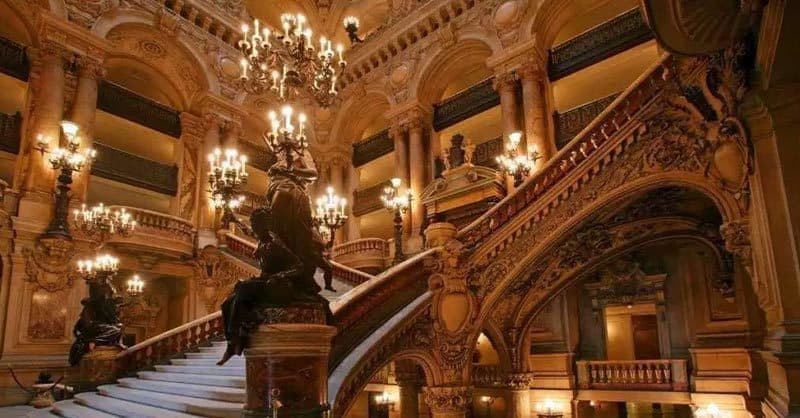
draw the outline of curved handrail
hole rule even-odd
[[[486,239],[492,232],[496,231],[535,200],[556,186],[559,180],[575,170],[580,164],[593,154],[638,111],[645,107],[658,91],[655,87],[657,83],[655,76],[667,77],[666,65],[671,58],[670,54],[665,54],[618,96],[613,102],[539,170],[527,179],[515,190],[477,219],[458,232],[457,238],[474,246]],[[621,121],[616,120],[618,116],[622,117]]]
[[[381,251],[382,255],[385,257],[389,257],[389,245],[388,241],[380,238],[363,238],[336,245],[332,248],[332,254],[336,257],[359,253],[361,252],[375,250]]]
[[[145,209],[120,205],[112,205],[107,208],[112,211],[123,210],[131,214],[132,219],[137,222],[137,227],[151,228],[159,230],[164,230],[183,235],[193,241],[194,234],[195,230],[193,225],[190,221],[183,218]]]

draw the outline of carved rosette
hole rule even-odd
[[[423,388],[424,401],[433,414],[454,413],[462,413],[471,407],[473,387],[459,386],[444,386],[442,387],[427,387]]]

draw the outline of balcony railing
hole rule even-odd
[[[0,113],[0,150],[14,154],[18,154],[20,149],[22,119],[22,115],[18,112],[12,115]]]
[[[562,113],[554,113],[554,120],[556,128],[556,146],[560,149],[579,133],[607,107],[612,103],[619,93],[614,94],[571,109]]]
[[[577,361],[578,384],[581,389],[616,390],[644,390],[667,391],[688,391],[688,378],[686,366],[686,360],[632,360],[630,361]]]
[[[472,378],[473,386],[483,388],[500,387],[505,385],[506,375],[501,370],[499,365],[474,365],[473,367]]]
[[[489,78],[445,100],[439,104],[434,106],[433,126],[436,131],[441,130],[489,109],[500,104],[499,94],[493,89],[493,79]]]
[[[386,184],[384,182],[373,186],[355,191],[354,195],[353,210],[353,215],[357,216],[361,216],[384,208],[381,198],[381,194]]]
[[[13,77],[27,82],[30,68],[29,60],[25,51],[25,47],[15,42],[0,36],[0,72],[1,72]]]
[[[131,207],[114,205],[108,207],[111,212],[122,209],[131,214],[132,218],[137,224],[133,233],[127,237],[113,236],[109,242],[121,245],[130,245],[142,248],[156,249],[165,253],[180,257],[192,255],[194,249],[195,229],[191,222],[182,218],[144,209]]]
[[[639,9],[636,8],[622,14],[579,35],[553,48],[550,52],[548,70],[550,79],[555,80],[564,77],[619,53],[652,39],[653,35],[646,23]]]
[[[154,130],[176,138],[180,137],[181,133],[180,112],[176,110],[139,95],[123,87],[107,81],[103,81],[99,85],[97,104],[98,109],[102,110]]]
[[[160,193],[174,196],[177,192],[178,167],[174,165],[170,166],[122,151],[101,143],[95,142],[93,146],[97,151],[97,158],[91,169],[91,173],[100,177],[139,187]]]
[[[365,238],[344,243],[333,247],[332,252],[332,259],[337,262],[354,269],[371,273],[376,273],[386,268],[390,253],[390,244],[385,240],[377,238]]]
[[[484,142],[476,146],[473,154],[472,163],[475,165],[493,168],[497,167],[496,157],[502,154],[504,146],[502,137],[497,137],[497,138]]]
[[[353,144],[353,151],[352,162],[355,167],[361,166],[382,156],[390,153],[394,151],[394,141],[390,138],[388,130],[383,130],[365,139]]]

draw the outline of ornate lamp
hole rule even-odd
[[[106,254],[98,255],[93,259],[77,260],[77,270],[83,279],[90,283],[93,282],[111,278],[118,272],[119,264],[119,259],[113,256]]]
[[[694,410],[695,417],[700,418],[730,418],[732,414],[728,411],[721,410],[715,403],[711,403],[705,407],[700,407]]]
[[[334,193],[333,187],[329,186],[326,190],[326,195],[318,198],[316,202],[317,204],[316,211],[314,215],[314,219],[317,225],[321,228],[323,227],[329,231],[328,246],[332,248],[335,237],[336,230],[342,227],[348,218],[346,214],[346,199],[340,197]]]
[[[79,153],[80,141],[78,136],[79,126],[71,121],[63,120],[60,125],[66,143],[64,147],[58,147],[52,151],[48,150],[41,137],[38,148],[42,153],[49,152],[49,161],[54,169],[59,171],[56,200],[55,214],[45,233],[45,236],[57,236],[71,239],[68,223],[69,192],[72,181],[72,174],[79,171],[87,164],[91,163],[96,156],[96,151],[90,148]]]
[[[136,273],[126,282],[126,291],[129,295],[134,296],[138,296],[142,294],[144,287],[144,283]]]
[[[74,210],[74,224],[78,229],[91,238],[96,238],[102,243],[115,234],[122,236],[129,236],[133,231],[137,223],[126,209],[117,210],[112,213],[103,203],[101,203],[91,208],[87,208],[84,203],[81,209]]]
[[[542,156],[535,150],[531,150],[526,154],[521,154],[518,149],[522,136],[521,132],[517,131],[509,134],[509,142],[506,147],[506,154],[495,157],[499,167],[505,174],[513,177],[515,186],[521,184],[525,177],[527,177],[535,166],[536,162]]]
[[[312,38],[313,31],[308,25],[304,14],[286,14],[281,15],[281,30],[262,26],[258,19],[254,20],[252,29],[247,25],[242,26],[243,39],[238,43],[238,48],[245,56],[241,61],[241,81],[245,89],[250,93],[259,94],[271,91],[281,102],[295,97],[302,89],[312,95],[321,106],[327,107],[337,95],[336,84],[336,70],[345,68],[346,62],[343,58],[344,46],[337,45],[335,51],[330,40],[323,36],[319,37],[317,49]]]
[[[405,196],[401,196],[400,189],[402,182],[401,178],[392,178],[389,185],[384,188],[381,198],[384,205],[388,211],[394,214],[395,252],[394,263],[399,263],[405,259],[402,247],[403,221],[402,216],[409,208],[413,198],[411,191],[408,191]]]
[[[208,157],[210,168],[208,179],[214,207],[223,210],[222,224],[227,227],[230,222],[234,220],[233,211],[243,203],[244,197],[238,194],[241,187],[247,182],[248,174],[246,170],[247,156],[239,154],[237,150],[232,148],[227,149],[223,152],[220,148],[216,148]]]
[[[343,23],[351,44],[363,43],[363,40],[358,36],[359,24],[359,20],[354,16],[348,16],[344,18]]]
[[[382,410],[387,411],[394,411],[395,407],[395,403],[393,399],[390,394],[386,390],[382,394],[376,395],[375,399],[377,407]]]
[[[489,418],[491,417],[491,405],[494,403],[495,399],[493,396],[481,396],[480,398],[480,402],[485,405],[486,411],[486,417]]]
[[[280,117],[275,111],[268,112],[271,128],[265,135],[267,144],[271,149],[279,158],[283,158],[286,167],[292,167],[295,159],[296,158],[303,155],[308,146],[306,131],[306,126],[307,118],[304,112],[296,113],[291,105],[284,105],[281,109]]]
[[[539,418],[559,418],[563,417],[563,412],[561,412],[560,405],[556,404],[552,399],[546,399],[543,403],[538,405],[538,409],[537,414]]]

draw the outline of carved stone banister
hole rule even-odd
[[[177,138],[181,136],[180,112],[176,110],[139,95],[123,87],[107,81],[102,81],[99,85],[98,91],[97,108],[102,110],[165,134]]]
[[[221,312],[218,311],[165,332],[126,349],[116,355],[117,376],[125,376],[150,367],[156,364],[162,363],[189,349],[208,343],[211,339],[223,336],[223,322]]]
[[[363,189],[355,190],[353,198],[353,207],[352,211],[354,216],[360,216],[379,210],[383,210],[384,208],[381,198],[381,194],[387,182],[383,182]]]
[[[174,196],[177,192],[178,167],[174,165],[170,166],[128,153],[95,141],[93,146],[97,151],[97,158],[91,168],[91,173],[97,176],[153,191]]]
[[[22,115],[18,112],[12,115],[0,113],[0,150],[15,154],[19,154],[20,147],[22,120]]]
[[[687,391],[689,387],[686,364],[686,360],[680,359],[657,359],[659,360],[601,361],[577,361],[576,365],[578,377],[578,384],[581,389],[620,390],[650,390],[673,391]]]
[[[384,270],[389,259],[390,251],[390,246],[389,242],[383,239],[375,238],[364,238],[337,245],[332,248],[332,259],[337,262],[354,269],[374,273]]]
[[[433,125],[434,129],[438,131],[448,127],[498,105],[500,102],[499,94],[493,87],[493,78],[489,78],[464,90],[434,106]]]
[[[669,64],[672,59],[670,55],[665,55],[652,66],[618,97],[591,123],[512,193],[471,224],[458,232],[458,239],[476,247],[485,239],[504,226],[521,212],[527,210],[531,221],[542,217],[550,204],[560,199],[559,194],[547,192],[556,189],[561,190],[566,184],[561,184],[561,180],[577,171],[580,166],[599,152],[611,152],[612,150],[604,146],[613,135],[633,123],[639,123],[636,119],[637,114],[641,111],[659,95],[669,76]],[[513,232],[506,235],[509,239],[501,240],[493,247],[484,247],[480,250],[490,256],[513,242],[518,233]],[[519,230],[530,227],[532,222],[514,222]],[[534,214],[531,206],[535,201],[537,209]]]
[[[137,225],[132,234],[126,237],[112,236],[109,242],[118,245],[128,245],[143,248],[157,249],[161,252],[179,257],[191,257],[194,251],[195,229],[191,222],[186,219],[162,213],[134,207],[112,205],[107,208],[112,212],[124,209],[131,214],[131,218],[136,221]]]
[[[353,151],[352,162],[355,167],[361,166],[382,156],[390,153],[394,151],[394,141],[390,138],[388,128],[375,134],[367,138],[353,144]]]
[[[568,110],[562,113],[556,112],[554,115],[554,121],[556,129],[556,145],[559,149],[565,145],[581,131],[605,109],[620,93],[616,93]]]
[[[635,8],[584,32],[550,50],[548,71],[550,80],[559,79],[647,41],[653,38],[653,34],[644,20],[639,8]]]
[[[30,65],[24,46],[6,38],[0,37],[0,72],[4,73],[10,76],[24,81],[28,80]]]
[[[389,248],[386,240],[378,238],[363,238],[336,245],[333,247],[332,252],[335,257],[361,253],[367,251],[371,251],[375,250],[380,251],[383,255],[388,257],[389,253]]]

